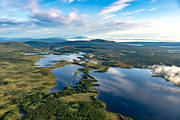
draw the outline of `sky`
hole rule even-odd
[[[90,38],[98,38],[102,39],[128,41],[126,40],[145,41],[175,41],[180,42],[180,0],[0,0],[0,38],[40,38],[47,38],[54,37],[69,38],[77,36],[86,36]]]

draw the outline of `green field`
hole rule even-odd
[[[78,42],[55,44],[45,44],[46,46],[42,45],[42,43],[39,45],[34,44],[30,46],[26,44],[14,42],[12,43],[0,43],[0,113],[0,118],[4,120],[51,120],[122,120],[131,119],[118,114],[112,113],[105,110],[106,109],[106,105],[97,99],[95,99],[99,92],[91,88],[98,85],[94,83],[98,81],[89,75],[89,71],[93,70],[97,72],[106,72],[109,67],[116,67],[127,68],[138,67],[142,68],[151,65],[156,64],[175,65],[180,66],[179,62],[180,55],[176,53],[168,53],[168,49],[161,48],[155,47],[132,47],[125,45],[120,45],[116,43],[112,42],[80,42],[76,41]],[[79,83],[74,87],[69,87],[72,82],[73,78],[65,88],[61,91],[54,93],[50,93],[49,89],[54,87],[56,84],[56,77],[52,74],[51,74],[50,70],[58,67],[62,67],[68,64],[76,64],[81,66],[84,68],[81,68],[75,73],[74,78],[76,77],[78,73],[82,73]],[[86,53],[79,61],[75,60],[73,62],[61,61],[54,65],[48,68],[37,68],[34,63],[39,60],[41,56],[37,55],[26,56],[25,53],[32,52],[46,51],[51,49],[53,54],[61,55],[67,53],[75,53],[82,52]],[[96,64],[92,62],[91,61],[97,62]]]
[[[91,89],[91,88],[97,85],[93,83],[96,81],[93,77],[89,75],[88,70],[94,65],[90,64],[84,64],[85,68],[78,71],[83,73],[82,77],[76,87],[72,88],[68,86],[62,91],[54,93],[49,93],[49,89],[56,85],[56,78],[50,73],[50,69],[46,68],[36,68],[35,63],[40,57],[39,55],[25,56],[25,52],[32,52],[45,50],[38,48],[33,48],[28,45],[20,43],[1,43],[0,46],[0,82],[0,118],[3,120],[18,120],[22,119],[27,120],[78,120],[119,120],[131,119],[118,114],[110,113],[105,110],[105,104],[95,98],[99,92]],[[64,61],[54,66],[55,67],[62,66],[66,64],[71,64]],[[74,64],[78,64],[75,61]],[[101,65],[99,63],[99,68]]]

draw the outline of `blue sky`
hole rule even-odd
[[[87,36],[90,38],[101,38],[113,40],[124,40],[122,39],[136,40],[141,39],[155,41],[180,41],[180,0],[0,0],[0,37],[27,37],[36,38],[57,37],[70,38],[76,36]]]

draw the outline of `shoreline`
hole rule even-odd
[[[92,101],[97,102],[98,102],[103,106],[105,110],[108,114],[112,114],[114,116],[118,116],[119,118],[119,120],[124,119],[128,120],[132,120],[132,118],[126,117],[120,113],[115,113],[107,110],[106,103],[102,101],[97,98],[99,94],[100,91],[98,90],[93,89],[94,86],[92,86],[89,88],[91,92],[87,92],[87,94],[90,93],[88,94],[93,93],[95,94],[91,96]],[[49,69],[51,73],[51,70],[58,68],[60,68],[66,65],[72,65],[70,64],[74,65],[78,65],[76,64],[75,64],[67,62],[67,64],[63,64],[60,62],[54,65],[50,65],[54,67],[52,68],[50,67]],[[71,96],[75,95],[84,94],[82,93],[77,93],[70,95]],[[97,82],[97,80],[94,78],[91,76],[94,80],[96,80],[95,82]],[[82,69],[87,69],[85,67]],[[92,83],[94,83],[94,82],[93,80]],[[53,73],[52,74],[55,76]],[[56,83],[57,86],[57,81]],[[57,76],[56,79],[57,80]],[[68,97],[67,95],[66,97]]]

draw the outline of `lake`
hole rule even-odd
[[[59,61],[63,61],[64,60],[69,62],[73,62],[73,60],[80,60],[79,57],[83,57],[84,53],[80,52],[78,53],[69,53],[62,55],[46,54],[48,55],[40,55],[43,57],[38,61],[36,62],[36,66],[39,67],[49,67],[50,65],[54,65],[58,63]]]
[[[69,81],[73,78],[74,74],[78,71],[79,68],[83,68],[82,67],[75,65],[64,65],[66,66],[62,67],[51,70],[51,73],[55,75],[57,79],[56,80],[57,85],[49,90],[51,91],[49,92],[56,92],[63,89],[64,88],[68,85]],[[71,87],[72,85],[72,87],[76,85],[76,83],[78,83],[81,77],[82,73],[80,73],[74,78],[76,79],[73,79],[72,83]]]
[[[136,120],[179,120],[180,118],[180,88],[167,81],[162,78],[156,77],[152,77],[152,72],[148,69],[140,69],[136,68],[130,69],[118,68],[110,67],[106,73],[103,73],[91,72],[91,75],[97,79],[100,86],[95,88],[96,89],[100,91],[98,98],[99,99],[107,104],[107,110],[108,110],[112,112],[121,113],[124,115],[129,116]]]
[[[96,78],[100,87],[95,87],[94,89],[100,90],[100,94],[98,95],[98,99],[106,103],[108,111],[119,113],[131,117],[135,120],[180,120],[180,88],[167,81],[162,78],[158,77],[152,77],[152,72],[148,69],[144,69],[134,68],[130,69],[110,67],[107,72],[103,73],[93,72],[95,71],[90,71],[90,75]],[[81,67],[77,65],[66,65],[63,67],[57,68],[50,71],[57,77],[57,85],[50,89],[50,92],[55,92],[63,89],[73,77],[73,76],[78,70]],[[54,61],[65,60],[67,56],[72,56],[72,54],[68,54],[64,55],[46,55],[37,62],[38,67],[46,67],[50,64],[55,64]],[[72,85],[75,85],[79,80],[81,74],[74,80]],[[77,56],[72,59],[66,59],[71,61],[75,58],[82,57],[79,53],[78,55],[74,54],[73,55]]]

